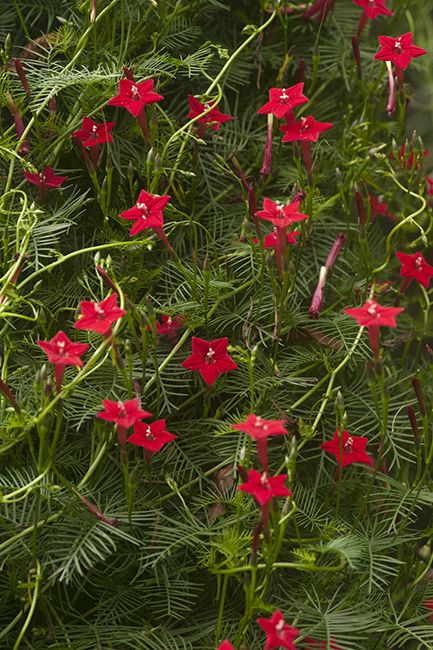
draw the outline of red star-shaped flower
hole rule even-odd
[[[207,385],[212,385],[220,375],[231,370],[237,369],[237,365],[227,353],[228,338],[225,337],[209,341],[196,337],[192,337],[192,354],[182,363],[182,367],[200,373]]]
[[[25,178],[31,183],[43,189],[52,189],[60,187],[68,178],[67,176],[56,175],[54,171],[51,166],[46,166],[41,173],[34,173],[23,171]]]
[[[372,461],[365,450],[368,440],[366,437],[352,436],[345,430],[341,433],[341,438],[338,428],[334,434],[333,439],[322,444],[321,448],[327,452],[334,455],[338,463],[345,467],[353,463],[363,463],[371,465]]]
[[[197,120],[199,124],[209,125],[213,130],[217,131],[222,123],[224,123],[233,119],[234,118],[221,112],[215,107],[210,110],[207,114]],[[190,110],[188,114],[188,118],[194,118],[199,115],[208,108],[214,105],[214,101],[210,101],[205,104],[201,103],[196,97],[189,95],[189,104]]]
[[[257,501],[262,506],[268,503],[272,498],[276,497],[289,496],[292,494],[289,489],[285,486],[287,475],[279,475],[271,477],[265,471],[263,474],[252,468],[248,473],[248,480],[238,487],[239,490],[251,494]]]
[[[256,212],[255,215],[265,220],[270,222],[277,228],[285,228],[291,225],[292,223],[301,221],[307,219],[308,215],[299,212],[298,209],[301,201],[296,200],[285,205],[278,202],[274,202],[266,197],[263,202],[263,209]]]
[[[67,365],[82,366],[83,362],[80,357],[88,350],[89,346],[88,344],[72,342],[64,332],[60,330],[50,341],[44,341],[40,340],[36,342],[47,355],[50,363],[66,366]]]
[[[121,213],[120,217],[127,220],[131,220],[135,222],[130,231],[130,235],[133,236],[148,228],[156,230],[160,229],[164,226],[163,215],[164,208],[171,198],[170,195],[160,196],[151,194],[141,189],[135,206]]]
[[[225,640],[218,646],[217,650],[235,650],[234,646],[227,640]]]
[[[278,648],[285,648],[289,650],[296,650],[294,643],[294,641],[299,634],[299,629],[296,628],[286,623],[280,610],[276,610],[270,619],[264,618],[258,618],[257,622],[266,633],[266,639],[264,647],[264,650],[272,650]]]
[[[270,420],[264,419],[254,414],[249,414],[245,422],[231,425],[232,429],[245,432],[253,438],[256,439],[261,439],[276,435],[284,435],[288,433],[285,427],[286,420]]]
[[[128,437],[128,442],[141,447],[153,453],[160,451],[164,445],[178,437],[166,431],[166,423],[165,419],[161,419],[150,424],[138,421],[134,423],[134,433]]]
[[[271,114],[271,113],[279,119],[283,117],[295,107],[309,101],[307,97],[302,92],[305,83],[302,82],[288,88],[271,88],[269,91],[269,101],[262,106],[257,112],[259,114]]]
[[[139,403],[137,399],[132,399],[124,402],[111,400],[103,400],[104,411],[97,413],[97,417],[110,422],[113,422],[117,425],[126,429],[134,425],[138,420],[150,417],[152,414],[140,408]]]
[[[412,32],[408,32],[396,38],[385,36],[380,36],[378,37],[381,48],[374,56],[374,59],[379,60],[390,61],[403,70],[407,68],[412,59],[426,54],[425,50],[414,45],[412,41]]]
[[[283,142],[298,141],[298,140],[303,141],[313,142],[317,141],[320,134],[322,132],[333,127],[332,123],[321,122],[317,121],[312,116],[302,117],[299,121],[295,121],[279,127],[281,131],[286,132],[282,139]]]
[[[84,301],[80,302],[81,314],[80,319],[74,324],[74,328],[93,331],[103,335],[109,332],[112,324],[126,313],[124,310],[117,306],[117,301],[118,297],[117,293],[112,293],[111,295],[99,303],[91,301]]]
[[[402,266],[399,274],[403,277],[412,278],[427,288],[429,287],[431,279],[433,276],[433,267],[427,263],[424,257],[421,253],[417,252],[413,254],[407,254],[403,252],[397,252],[396,254]]]
[[[378,215],[384,216],[388,216],[393,219],[395,218],[389,211],[389,207],[387,203],[383,200],[383,197],[379,196],[378,198],[374,197],[370,192],[369,194],[369,198],[371,210],[371,218],[374,219]]]
[[[433,194],[433,177],[431,177],[427,176],[425,180],[426,180],[426,191],[428,196],[432,196]]]
[[[378,327],[383,326],[396,327],[396,317],[405,309],[397,307],[386,307],[379,305],[374,299],[370,299],[361,307],[344,309],[345,313],[356,319],[359,326],[371,326]]]
[[[184,322],[181,317],[173,317],[166,315],[162,315],[161,318],[156,321],[156,330],[159,335],[168,335],[169,337],[175,334],[177,329],[183,326]],[[150,329],[150,327],[147,328]]]
[[[385,15],[392,16],[393,12],[389,10],[386,6],[386,0],[353,0],[358,6],[362,7],[367,15],[371,19],[375,19],[379,15]]]
[[[264,236],[264,248],[272,248],[277,249],[280,244],[278,238],[278,233],[276,229],[274,231]],[[302,233],[299,231],[294,231],[287,234],[287,243],[290,245],[297,245],[297,237]],[[259,240],[255,238],[254,243],[258,243]]]
[[[154,84],[154,80],[152,79],[137,83],[129,79],[122,79],[119,83],[119,91],[117,95],[108,101],[109,105],[114,106],[123,107],[131,113],[135,117],[139,116],[145,105],[160,101],[165,97],[153,91]]]
[[[85,147],[93,147],[99,144],[107,143],[113,140],[111,132],[115,122],[108,122],[99,124],[87,117],[84,117],[82,121],[82,128],[72,133],[72,135],[81,141]]]

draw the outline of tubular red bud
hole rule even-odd
[[[267,127],[267,134],[265,146],[262,166],[260,172],[263,175],[269,175],[271,171],[272,146],[273,124],[273,113],[268,114]]]
[[[419,447],[419,430],[417,421],[415,413],[413,407],[409,405],[406,408],[407,413],[411,426],[414,440],[416,449],[420,448]]]
[[[362,77],[362,63],[360,53],[359,42],[357,37],[353,35],[352,40],[352,48],[355,61],[357,69],[358,78],[361,79]]]
[[[386,108],[388,115],[392,115],[395,110],[395,82],[394,75],[392,67],[392,63],[390,61],[386,61],[386,66],[388,75],[389,85],[389,94],[387,106]]]
[[[16,57],[13,61],[16,72],[19,78],[24,90],[29,97],[31,93],[30,88],[24,69],[21,61],[17,58]]]
[[[416,395],[421,414],[421,415],[425,416],[426,412],[424,397],[419,380],[417,376],[413,376],[411,380],[412,386]]]

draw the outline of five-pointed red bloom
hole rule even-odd
[[[401,252],[397,252],[396,254],[402,266],[401,265],[400,276],[408,278],[413,278],[426,288],[428,288],[432,277],[433,277],[433,267],[427,263],[424,257],[421,253],[417,252],[413,254],[408,254]]]
[[[367,437],[351,436],[346,430],[342,430],[341,437],[338,428],[334,433],[333,439],[322,444],[321,448],[327,452],[334,455],[339,464],[343,467],[345,467],[353,463],[363,463],[371,465],[372,461],[365,450],[368,441]]]
[[[264,650],[270,650],[280,648],[286,648],[289,650],[296,650],[294,643],[294,641],[299,634],[299,629],[296,628],[286,623],[280,610],[276,610],[270,619],[264,618],[258,618],[257,622],[265,632],[267,636],[265,641]]]
[[[37,341],[37,343],[47,355],[50,363],[66,366],[67,365],[82,366],[83,362],[80,357],[88,350],[89,346],[88,344],[72,342],[64,332],[61,330],[49,341]]]
[[[288,433],[285,427],[286,420],[268,420],[260,417],[254,414],[250,414],[244,422],[231,425],[231,428],[237,430],[245,432],[253,438],[256,439],[261,439],[269,437],[267,436],[280,435],[284,435]]]
[[[227,640],[225,640],[218,646],[217,650],[235,650],[233,645]]]
[[[428,176],[425,178],[426,184],[426,191],[428,196],[432,196],[433,194],[433,178]]]
[[[137,83],[129,79],[122,79],[119,83],[119,91],[117,95],[108,101],[108,105],[123,107],[131,113],[136,118],[143,109],[145,105],[160,101],[165,97],[153,91],[154,84],[154,80],[152,79]]]
[[[103,400],[104,411],[97,413],[97,417],[110,422],[113,422],[117,425],[126,429],[134,425],[140,419],[151,417],[152,414],[140,408],[139,403],[137,399],[132,399],[124,402],[111,400]]]
[[[219,111],[217,107],[211,109],[208,113],[197,120],[199,124],[209,125],[214,131],[218,130],[221,124],[233,119],[234,118]],[[215,101],[210,101],[205,104],[201,103],[196,97],[189,95],[189,104],[190,110],[188,114],[188,118],[194,118],[210,107],[214,105]]]
[[[280,243],[279,244],[278,233],[276,229],[271,233],[265,235],[264,240],[264,248],[273,248],[275,249],[279,247]],[[287,239],[287,243],[290,245],[296,245],[297,241],[297,237],[302,233],[299,231],[294,231],[286,234]]]
[[[301,221],[307,219],[308,215],[299,212],[298,209],[301,201],[295,200],[285,205],[278,202],[274,202],[266,197],[263,202],[263,209],[256,212],[255,215],[265,220],[270,222],[277,228],[285,228],[291,225],[292,223]]]
[[[396,327],[396,317],[405,309],[397,307],[386,307],[379,305],[374,299],[370,299],[361,307],[344,309],[345,313],[356,319],[360,326],[371,326],[378,327],[383,326]]]
[[[411,32],[408,32],[396,38],[385,36],[380,36],[378,37],[381,48],[373,57],[377,60],[390,61],[403,70],[407,68],[412,59],[426,54],[425,50],[413,44]]]
[[[182,363],[182,367],[200,373],[207,385],[212,385],[221,374],[237,368],[237,365],[227,353],[228,337],[223,337],[215,340],[207,341],[197,337],[192,337],[192,354]]]
[[[117,293],[112,293],[111,295],[99,303],[91,301],[84,301],[80,302],[81,314],[80,318],[73,326],[78,329],[89,330],[102,334],[108,333],[111,328],[111,325],[126,313],[124,310],[117,306],[117,301],[118,297]]]
[[[88,117],[84,117],[82,121],[82,128],[72,133],[72,135],[81,141],[85,147],[93,147],[100,144],[112,142],[113,138],[111,132],[115,122],[109,122],[98,124]]]
[[[165,419],[161,419],[150,424],[138,421],[134,423],[134,433],[128,437],[128,442],[141,447],[153,453],[160,451],[164,445],[178,437],[166,431],[166,423]]]
[[[54,171],[51,166],[46,166],[41,173],[34,173],[23,171],[25,178],[31,183],[43,189],[50,189],[57,188],[63,184],[69,178],[65,176],[56,175]]]
[[[389,212],[389,208],[388,204],[383,199],[380,195],[378,198],[374,197],[370,192],[369,194],[369,198],[371,210],[371,216],[372,220],[378,215],[392,217],[390,218],[395,219],[394,215]]]
[[[367,15],[371,19],[375,19],[379,15],[383,14],[384,15],[392,16],[393,12],[389,10],[386,6],[386,0],[353,0],[358,6],[362,7]]]
[[[159,335],[169,335],[169,337],[175,334],[177,329],[183,326],[184,322],[181,317],[173,317],[166,315],[162,315],[161,318],[156,321],[156,330]],[[150,330],[150,326],[148,326],[149,331]]]
[[[300,121],[294,121],[288,124],[279,127],[281,131],[286,132],[282,139],[283,142],[298,141],[298,140],[303,141],[313,142],[317,141],[320,134],[322,132],[333,127],[333,124],[324,122],[316,121],[311,115],[306,117],[301,117]]]
[[[283,117],[295,107],[309,101],[307,97],[302,92],[304,85],[303,81],[288,88],[271,88],[269,91],[269,101],[264,104],[257,112],[259,114],[271,114],[271,113],[279,119]]]
[[[239,490],[246,492],[252,495],[257,501],[262,506],[270,502],[272,498],[276,497],[289,496],[293,493],[284,485],[288,475],[268,476],[267,472],[261,473],[254,469],[248,471],[248,480],[238,487]]]
[[[133,236],[148,228],[156,230],[160,229],[164,226],[163,215],[164,208],[171,198],[170,195],[160,196],[151,194],[141,189],[136,203],[133,207],[121,213],[120,217],[127,220],[131,220],[135,222],[130,231],[130,235]]]

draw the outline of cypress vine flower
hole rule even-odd
[[[322,132],[333,127],[332,123],[316,121],[312,116],[306,116],[297,121],[293,120],[282,126],[279,129],[285,133],[281,142],[287,142],[300,141],[303,156],[308,175],[310,175],[312,167],[311,154],[311,142],[316,142]]]
[[[121,455],[124,457],[126,452],[126,447],[127,429],[134,425],[140,418],[150,418],[152,414],[140,408],[137,398],[123,402],[110,400],[103,400],[104,411],[97,413],[97,417],[106,421],[112,422],[116,424],[117,438]]]
[[[271,114],[280,119],[289,113],[290,113],[293,108],[309,101],[307,97],[302,93],[304,85],[304,83],[302,82],[288,88],[271,88],[269,91],[269,101],[259,108],[257,112],[259,114]]]
[[[291,491],[284,485],[288,475],[267,476],[269,475],[265,472],[263,474],[252,468],[248,473],[247,481],[238,486],[238,490],[246,492],[252,495],[261,506],[267,505],[274,497],[291,496]]]
[[[257,443],[257,449],[260,462],[263,471],[268,471],[267,455],[268,437],[278,435],[286,435],[288,432],[285,426],[286,420],[268,420],[254,414],[250,414],[244,422],[231,425],[231,429],[242,431],[246,433],[251,437],[255,439]]]
[[[298,637],[300,630],[286,623],[280,610],[276,610],[270,618],[258,618],[257,622],[266,633],[266,639],[264,647],[264,650],[271,650],[279,648],[285,648],[289,650],[296,650],[294,643],[295,639]]]
[[[69,178],[66,176],[56,175],[54,171],[51,166],[46,166],[41,173],[32,173],[27,171],[23,171],[25,178],[31,183],[37,186],[41,189],[54,189],[59,187]]]
[[[371,211],[371,219],[373,220],[377,215],[386,216],[390,217],[391,219],[395,220],[395,217],[389,212],[389,208],[388,204],[384,201],[382,195],[376,198],[373,194],[369,193],[369,199]]]
[[[380,305],[373,299],[368,299],[362,307],[345,309],[344,312],[357,320],[359,326],[367,326],[370,341],[370,345],[377,363],[380,359],[379,342],[379,328],[382,326],[396,327],[396,317],[405,309],[397,307],[384,307]]]
[[[234,646],[228,640],[224,640],[218,647],[217,650],[235,650]]]
[[[374,59],[379,60],[389,61],[399,68],[404,71],[408,66],[412,59],[425,55],[428,52],[412,43],[412,32],[408,32],[396,38],[385,36],[380,36],[378,37],[381,48],[374,56]]]
[[[171,198],[170,195],[161,196],[151,194],[141,189],[136,203],[133,207],[121,213],[120,217],[127,220],[131,220],[135,222],[130,231],[130,236],[133,236],[148,228],[153,229],[159,235],[162,231],[164,223],[163,218],[163,212],[164,208]]]
[[[250,469],[245,482],[238,486],[238,490],[249,493],[255,498],[258,503],[260,508],[263,527],[266,534],[269,530],[269,506],[272,499],[278,497],[287,497],[292,495],[291,491],[286,487],[285,483],[287,479],[287,475],[269,476],[266,471],[261,473],[254,469]]]
[[[98,124],[88,117],[84,117],[82,121],[82,128],[70,134],[81,141],[85,147],[94,147],[100,144],[112,142],[113,138],[111,132],[115,122],[107,122]]]
[[[117,306],[117,301],[118,297],[117,293],[112,293],[111,295],[99,303],[92,301],[84,301],[80,302],[81,314],[80,319],[74,324],[74,328],[92,331],[107,336],[111,333],[111,325],[126,313],[124,310]]]
[[[433,267],[427,263],[423,255],[419,252],[412,254],[407,254],[403,252],[397,252],[396,254],[401,264],[400,275],[405,278],[414,279],[428,289],[432,276],[433,278]]]
[[[396,317],[405,309],[397,307],[385,307],[378,304],[375,300],[370,299],[361,307],[344,309],[345,313],[356,319],[359,325],[368,327],[373,326],[378,327],[383,326],[396,327]]]
[[[166,430],[166,419],[161,419],[151,423],[146,423],[138,421],[134,423],[134,433],[129,436],[127,440],[136,446],[142,447],[148,452],[152,454],[161,450],[163,446],[177,437]]]
[[[121,79],[119,83],[119,91],[117,95],[108,101],[108,104],[112,106],[123,107],[135,117],[138,117],[146,105],[161,101],[165,97],[153,91],[154,84],[154,80],[152,79],[137,83],[130,79]]]
[[[192,354],[182,363],[182,367],[200,373],[200,374],[208,386],[212,385],[221,374],[237,369],[237,365],[227,353],[228,337],[223,337],[215,340],[207,341],[197,337],[192,337]]]
[[[298,208],[301,202],[300,200],[295,200],[284,205],[277,201],[275,202],[270,199],[266,198],[263,201],[263,209],[256,212],[255,214],[262,219],[270,222],[278,229],[285,229],[293,223],[307,219],[308,215],[299,212]]]
[[[366,437],[352,436],[345,429],[340,433],[338,428],[334,433],[333,439],[322,444],[321,447],[324,451],[334,455],[337,461],[342,468],[354,463],[362,463],[372,465],[372,460],[365,450],[368,440]]]
[[[219,111],[213,100],[203,104],[196,97],[189,95],[189,105],[190,109],[188,115],[189,118],[195,118],[208,108],[212,107],[208,113],[197,120],[198,123],[206,126],[210,126],[214,131],[218,130],[222,124],[235,118]]]
[[[174,317],[167,315],[162,315],[161,318],[156,321],[156,328],[157,334],[161,335],[167,335],[171,339],[175,337],[177,330],[184,325],[184,320],[180,317]],[[150,325],[148,325],[146,330],[151,331]]]
[[[319,135],[324,131],[333,127],[333,124],[324,122],[317,121],[311,116],[301,117],[300,121],[294,121],[280,127],[280,130],[284,132],[285,134],[282,139],[283,142],[302,141],[314,142],[318,140]]]
[[[55,371],[56,389],[60,393],[65,366],[70,365],[81,367],[83,364],[81,357],[89,348],[88,344],[72,342],[61,329],[50,341],[44,341],[40,340],[36,342],[42,350],[47,354],[48,361],[55,365]]]
[[[138,420],[148,418],[153,415],[149,412],[145,411],[141,408],[137,399],[132,399],[127,401],[103,400],[103,404],[104,410],[97,413],[97,417],[106,421],[115,423],[118,427],[122,427],[126,429],[134,425]]]
[[[357,5],[364,9],[359,20],[357,34],[359,38],[368,20],[370,19],[372,20],[376,18],[380,15],[392,16],[393,12],[389,10],[386,6],[386,0],[353,0]]]
[[[380,15],[385,15],[392,16],[393,12],[386,7],[387,0],[353,0],[357,5],[364,9],[364,12],[368,18],[373,19]]]
[[[277,248],[279,244],[278,243],[278,233],[276,228],[272,233],[265,235],[264,240],[264,248]],[[286,233],[286,237],[288,245],[297,245],[297,238],[301,233],[301,231],[294,231]]]

